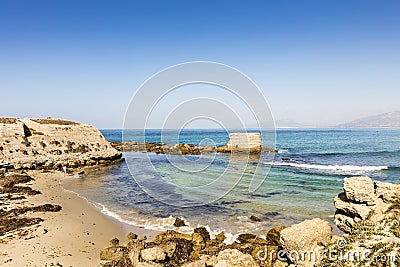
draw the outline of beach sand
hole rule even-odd
[[[59,172],[30,171],[27,173],[36,180],[30,183],[32,188],[41,191],[40,195],[29,196],[23,201],[13,201],[12,205],[16,207],[40,205],[47,203],[62,205],[62,210],[58,212],[37,212],[25,215],[44,219],[44,221],[36,225],[22,228],[29,233],[20,237],[15,231],[2,237],[0,241],[0,266],[96,266],[100,263],[99,254],[100,250],[108,246],[109,240],[115,237],[119,238],[122,243],[126,241],[128,232],[134,232],[140,236],[144,235],[153,236],[154,232],[120,223],[114,219],[103,214],[89,202],[72,192],[64,190],[60,184],[61,179],[72,176]]]

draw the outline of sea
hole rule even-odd
[[[200,155],[167,155],[137,152],[123,152],[125,162],[92,171],[83,176],[65,179],[62,184],[67,189],[73,191],[93,204],[103,213],[127,224],[153,230],[178,230],[182,232],[190,232],[196,226],[206,226],[213,235],[223,231],[227,237],[226,243],[232,242],[239,233],[252,233],[263,237],[272,226],[289,225],[317,217],[333,222],[334,209],[333,200],[342,190],[343,178],[355,176],[368,176],[377,181],[400,183],[400,129],[375,129],[277,129],[275,135],[277,153],[265,152],[257,156],[243,156],[213,153]],[[134,130],[124,131],[123,141],[133,141],[162,142],[168,144],[176,143],[178,137],[180,143],[224,145],[229,139],[227,130],[194,129],[177,132],[173,130]],[[122,130],[100,130],[109,141],[122,141]],[[172,225],[177,217],[184,219],[188,225],[178,229]],[[252,216],[259,218],[260,222],[251,221]],[[264,137],[272,134],[268,132],[261,132]]]

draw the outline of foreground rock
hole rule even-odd
[[[339,194],[334,200],[334,204],[336,209],[334,220],[339,229],[347,233],[350,233],[356,224],[367,219],[377,224],[384,216],[392,201],[400,197],[400,185],[396,185],[388,183],[376,182],[375,183],[368,177],[353,177],[344,179],[344,192]]]
[[[333,201],[337,210],[334,219],[335,224],[346,233],[343,237],[330,244],[327,248],[328,251],[333,251],[340,252],[339,256],[333,257],[325,257],[318,266],[400,266],[400,185],[378,182],[373,182],[369,177],[354,177],[345,179],[344,184],[344,192],[339,194]]]
[[[282,230],[280,236],[280,241],[284,249],[289,260],[301,266],[311,266],[318,261],[318,257],[314,258],[307,257],[311,252],[317,254],[330,242],[332,229],[329,222],[316,218],[311,220],[307,220]],[[306,258],[301,256],[306,255]]]
[[[70,121],[57,119],[26,119],[0,118],[0,168],[13,169],[61,169],[64,167],[71,168],[101,164],[103,164],[121,159],[122,154],[112,147],[99,130],[92,126]]]
[[[168,231],[158,234],[151,242],[147,242],[142,239],[137,239],[137,235],[131,233],[129,236],[130,240],[127,245],[120,245],[113,240],[111,246],[101,251],[100,256],[103,266],[183,266],[187,267],[208,266],[214,266],[218,267],[225,266],[239,267],[272,266],[277,262],[276,256],[270,258],[267,255],[269,251],[275,251],[275,255],[281,249],[279,241],[280,231],[285,227],[278,227],[271,230],[267,233],[267,240],[251,234],[245,234],[239,235],[238,240],[232,244],[228,245],[224,243],[225,237],[223,232],[212,238],[207,230],[203,227],[195,228],[193,234],[185,234],[172,231]]]

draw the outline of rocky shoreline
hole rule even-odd
[[[170,230],[159,234],[149,242],[145,236],[140,238],[132,232],[128,236],[129,242],[120,246],[118,239],[110,240],[110,246],[100,251],[101,266],[128,266],[156,267],[167,266],[202,267],[212,266],[216,267],[227,266],[243,267],[252,266],[275,267],[291,266],[400,266],[400,185],[377,182],[373,182],[369,177],[353,177],[344,179],[344,192],[334,199],[335,206],[337,210],[334,223],[344,232],[343,236],[332,235],[332,228],[329,222],[316,218],[299,223],[288,227],[284,226],[276,227],[268,231],[264,238],[249,234],[241,234],[233,244],[224,243],[225,237],[223,231],[214,237],[203,227],[195,228],[192,234],[185,234]],[[177,218],[175,224],[179,226],[185,225],[184,221]]]
[[[30,119],[0,118],[0,171],[4,172],[6,169],[20,170],[45,169],[62,170],[65,168],[75,168],[85,166],[89,166],[112,163],[121,160],[122,154],[111,146],[98,129],[92,126],[66,120],[49,118],[45,119]]]
[[[129,142],[110,142],[113,147],[117,150],[123,152],[123,151],[136,152],[151,153],[164,154],[187,155],[199,155],[203,153],[249,153],[245,150],[233,150],[226,145],[222,146],[196,146],[193,144],[176,144],[168,145],[163,143],[159,143],[147,142],[143,143],[133,141]],[[278,152],[278,150],[264,147],[257,151],[252,151],[251,154],[258,154],[261,152],[269,152],[271,153]]]

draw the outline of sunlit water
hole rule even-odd
[[[308,218],[319,217],[331,220],[334,213],[333,199],[342,189],[343,178],[358,175],[367,175],[376,180],[398,183],[400,175],[400,129],[377,129],[349,130],[316,129],[312,130],[278,130],[276,137],[278,151],[273,161],[270,154],[264,153],[260,157],[254,156],[248,160],[239,156],[233,157],[224,154],[196,156],[164,155],[148,154],[137,152],[127,152],[123,154],[127,161],[110,167],[106,170],[91,173],[81,178],[68,179],[63,182],[64,187],[77,193],[95,204],[105,213],[127,223],[157,230],[173,229],[174,217],[181,217],[190,222],[190,227],[180,229],[189,231],[195,225],[207,225],[213,232],[226,231],[233,236],[240,232],[249,232],[262,235],[270,228],[277,225],[288,225]],[[179,139],[181,143],[192,143],[197,145],[206,138],[211,139],[217,145],[224,145],[228,139],[228,134],[222,131],[204,130],[188,130],[180,134]],[[158,196],[164,196],[168,194],[180,200],[176,203],[191,203],[198,200],[206,205],[192,207],[178,207],[165,204],[157,200]],[[121,130],[104,130],[103,133],[109,141],[121,141]],[[146,141],[160,142],[159,131],[146,131]],[[142,140],[143,136],[141,131],[130,131],[124,140]],[[176,135],[173,131],[163,133],[163,143],[174,143]],[[252,181],[264,181],[255,192],[249,191],[249,186]],[[249,220],[250,214],[260,218],[263,222],[255,223]],[[160,184],[153,176],[155,170],[164,183]],[[151,190],[152,197],[142,190],[143,185]],[[153,168],[148,168],[149,157]],[[203,170],[200,166],[209,166]]]

